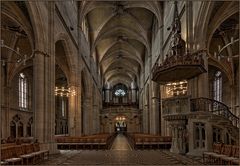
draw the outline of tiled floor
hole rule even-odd
[[[59,155],[52,155],[49,160],[42,163],[44,165],[202,165],[201,158],[192,157],[173,154],[167,150],[132,150],[128,143],[126,138],[122,135],[118,135],[113,144],[111,150],[61,150]]]

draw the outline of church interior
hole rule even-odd
[[[63,1],[32,1],[1,1],[1,35],[0,78],[1,128],[1,165],[161,165],[239,165],[239,121],[240,115],[239,100],[239,64],[240,60],[239,51],[239,1],[193,1],[189,0],[173,1],[77,1],[73,0]]]

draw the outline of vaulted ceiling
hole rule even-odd
[[[128,1],[102,1],[88,2],[86,1],[81,3],[81,11],[80,16],[82,16],[81,20],[86,19],[89,25],[90,36],[91,54],[96,56],[102,72],[105,83],[108,82],[113,85],[121,82],[130,85],[131,82],[139,80],[140,71],[143,70],[145,56],[150,55],[151,33],[154,16],[158,23],[159,21],[160,6],[159,2],[143,1],[139,2],[135,1],[130,2]]]

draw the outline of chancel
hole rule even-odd
[[[239,1],[230,1],[181,0],[175,1],[137,1],[133,0],[119,1],[79,0],[57,1],[9,1],[5,0],[1,2],[1,43],[0,69],[1,75],[0,83],[1,123],[1,165],[239,165],[239,120],[240,114],[239,105],[240,101],[239,94],[239,64],[240,60],[239,51]]]

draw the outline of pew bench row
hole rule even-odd
[[[36,143],[32,144],[25,144],[8,146],[1,149],[1,165],[23,165],[36,164],[44,160],[49,158],[49,151],[47,150],[40,150],[40,148],[39,143]]]
[[[203,162],[206,164],[231,165],[240,165],[239,152],[239,145],[229,145],[218,143],[214,143],[213,146],[213,151],[209,152],[204,152],[203,155]]]
[[[170,149],[171,147],[171,140],[172,138],[168,136],[162,136],[146,134],[128,134],[127,136],[131,143],[135,150],[136,149]]]
[[[94,135],[78,137],[60,137],[56,138],[57,144],[58,149],[64,150],[65,149],[72,150],[70,149],[78,150],[82,149],[87,150],[100,150],[108,149],[110,148],[114,138],[115,138],[116,134],[101,134],[97,135]]]

